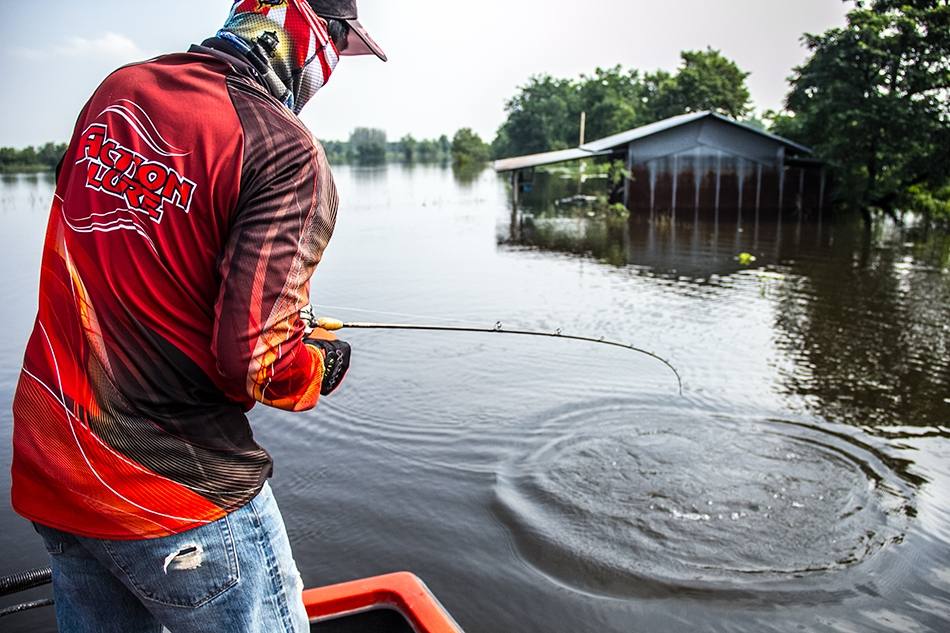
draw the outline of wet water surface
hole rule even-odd
[[[569,412],[548,421],[564,434],[531,455],[510,464],[499,484],[499,503],[528,560],[566,582],[619,597],[674,596],[684,593],[772,602],[777,591],[786,601],[849,590],[854,575],[866,574],[876,553],[904,538],[907,516],[913,513],[911,491],[868,448],[849,436],[786,421],[716,416],[707,411],[619,404]]]
[[[337,232],[313,283],[320,313],[352,320],[473,324],[556,330],[632,343],[670,359],[685,379],[682,398],[667,368],[634,352],[569,341],[488,335],[361,331],[346,334],[354,349],[353,366],[343,390],[310,414],[292,415],[259,407],[251,415],[257,438],[276,458],[275,488],[305,581],[313,586],[406,569],[421,575],[469,633],[685,631],[942,631],[950,628],[950,241],[937,235],[886,227],[867,235],[859,225],[823,217],[822,224],[706,212],[631,219],[601,219],[551,205],[566,185],[537,181],[523,212],[511,217],[505,182],[488,173],[467,177],[439,167],[335,170],[343,202]],[[9,466],[12,394],[35,308],[40,249],[52,185],[45,177],[12,177],[0,182],[3,335],[0,339],[0,458]],[[0,514],[1,574],[45,564],[45,552],[29,525],[8,509]],[[50,612],[5,620],[3,631],[52,631]],[[744,266],[740,252],[756,257]]]

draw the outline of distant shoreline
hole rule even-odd
[[[46,165],[27,165],[25,166],[21,166],[9,167],[0,169],[0,174],[5,175],[27,175],[43,173],[52,173],[55,169]]]

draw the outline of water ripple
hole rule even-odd
[[[870,564],[879,552],[902,541],[913,510],[913,484],[888,467],[886,455],[846,433],[830,433],[816,426],[777,420],[715,416],[707,412],[613,403],[555,413],[547,423],[554,436],[545,445],[507,463],[497,477],[495,510],[513,534],[523,558],[547,575],[585,591],[622,596],[661,595],[684,591],[729,598],[807,592],[807,600],[826,599],[858,590],[840,577],[859,565]]]

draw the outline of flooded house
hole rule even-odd
[[[666,215],[673,219],[715,216],[717,220],[743,221],[744,217],[766,220],[819,219],[824,211],[827,183],[823,164],[812,156],[811,148],[712,112],[699,112],[677,116],[581,145],[577,148],[499,160],[493,165],[498,173],[511,173],[516,204],[522,181],[537,167],[588,158],[625,160],[629,176],[618,195],[633,215]]]

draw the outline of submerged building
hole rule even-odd
[[[598,157],[625,160],[629,176],[621,193],[624,203],[632,213],[692,217],[711,212],[719,219],[734,217],[740,221],[753,214],[764,219],[820,218],[825,204],[826,180],[823,164],[811,157],[812,151],[807,147],[712,112],[701,112],[677,116],[582,145],[578,148],[499,160],[494,163],[495,171],[512,173],[516,203],[520,184],[535,167],[588,158]]]

